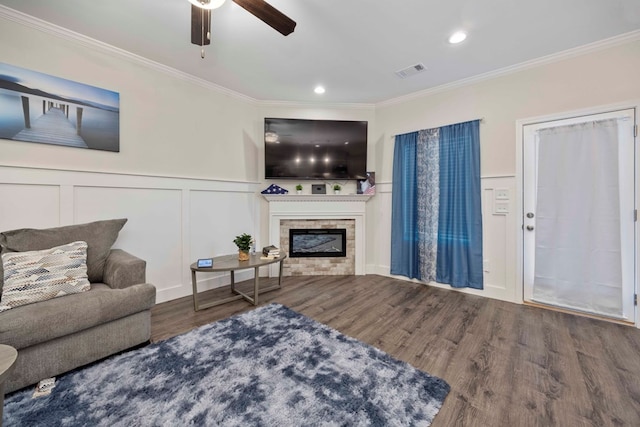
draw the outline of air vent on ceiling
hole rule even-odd
[[[422,63],[418,63],[418,64],[413,65],[401,70],[395,72],[395,73],[398,77],[403,79],[411,76],[425,71],[426,67]]]

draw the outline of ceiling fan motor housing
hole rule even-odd
[[[191,8],[191,43],[201,46],[210,45],[211,17],[211,10],[221,6],[225,0],[188,0],[192,3]],[[292,33],[296,27],[296,22],[263,0],[232,0],[237,4],[282,34],[286,36]]]

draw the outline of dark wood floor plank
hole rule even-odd
[[[453,387],[434,423],[433,427],[454,426],[640,426],[640,331],[632,327],[474,296],[380,276],[298,276],[285,278],[283,289],[260,295],[260,305],[276,302],[284,305],[357,339],[380,348],[395,357],[431,374],[444,379]],[[191,296],[157,305],[152,311],[152,341],[162,340],[208,323],[253,309],[246,301],[237,301],[194,313]],[[204,292],[205,299],[229,293],[229,288]],[[264,279],[264,286],[275,284],[274,279]],[[250,281],[238,285],[251,290]]]

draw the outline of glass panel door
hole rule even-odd
[[[634,250],[635,246],[634,195],[634,110],[625,110],[524,126],[524,172],[523,176],[524,208],[523,232],[524,252],[524,300],[634,322]]]

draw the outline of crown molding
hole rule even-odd
[[[103,51],[170,76],[202,87],[211,90],[254,104],[258,102],[256,99],[178,70],[100,41],[21,12],[0,4],[0,18],[2,18],[51,35],[74,42],[85,47]]]
[[[375,104],[342,103],[328,104],[307,102],[259,100],[181,71],[92,38],[18,11],[0,4],[0,17],[19,24],[78,44],[91,49],[100,50],[173,77],[225,95],[231,96],[254,105],[272,107],[312,108],[316,107],[321,108],[375,110]]]
[[[2,5],[0,5],[0,18],[8,20],[60,38],[68,40],[89,48],[103,51],[170,76],[237,99],[258,106],[275,107],[322,108],[364,110],[374,111],[378,108],[386,107],[420,98],[434,94],[448,91],[498,77],[515,73],[528,69],[559,61],[635,41],[640,40],[640,30],[634,31],[546,56],[442,85],[372,104],[366,103],[333,103],[259,100],[160,63],[70,30]]]
[[[305,108],[310,109],[315,108],[328,109],[326,108],[335,109],[362,110],[375,111],[376,105],[368,103],[332,103],[312,102],[290,101],[275,101],[263,100],[265,101],[258,100],[257,102],[260,106],[267,107]]]
[[[470,85],[480,82],[515,73],[529,69],[579,56],[613,47],[640,40],[640,29],[627,33],[566,50],[556,53],[520,63],[446,84],[427,89],[384,101],[375,104],[375,108],[386,107],[434,94],[448,91]]]

